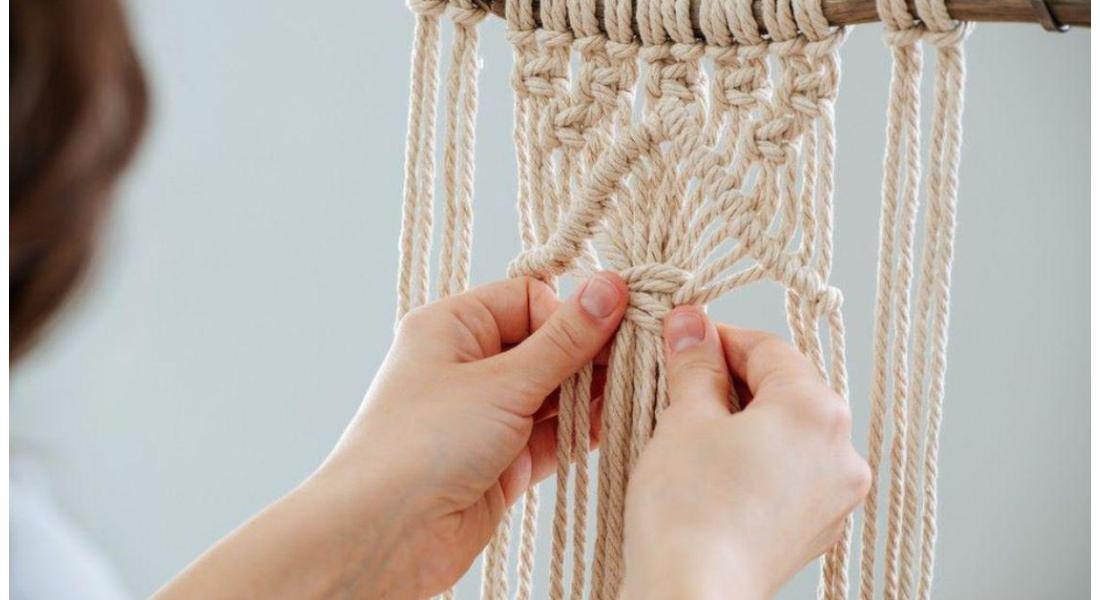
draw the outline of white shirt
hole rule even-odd
[[[62,512],[51,495],[45,473],[29,459],[12,457],[10,464],[9,512],[10,526],[10,596],[16,600],[43,600],[77,598],[92,600],[120,600],[130,598],[113,567],[78,528]]]

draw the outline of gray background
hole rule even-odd
[[[53,474],[62,504],[114,561],[135,594],[148,594],[216,539],[304,478],[326,454],[357,405],[390,340],[412,19],[400,2],[146,1],[131,5],[133,23],[156,94],[156,113],[139,160],[124,183],[102,260],[83,296],[13,376],[11,418],[15,452],[35,454]],[[968,46],[970,63],[940,493],[942,507],[936,591],[940,598],[1003,597],[1083,597],[1088,589],[1088,436],[1089,32],[1051,35],[1034,26],[979,26]],[[857,28],[843,50],[844,74],[839,103],[836,283],[845,290],[857,446],[865,446],[870,333],[888,58],[876,25]],[[499,20],[483,28],[474,279],[480,283],[499,277],[518,244],[514,226],[509,71],[511,60]],[[715,304],[713,314],[725,321],[784,332],[779,289],[761,286]],[[807,570],[783,596],[810,597],[814,574]],[[466,577],[462,596],[472,596],[476,577]]]

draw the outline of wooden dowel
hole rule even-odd
[[[956,19],[980,22],[999,22],[1038,23],[1039,17],[1030,0],[947,0],[948,11]],[[879,21],[874,0],[820,0],[826,20],[835,25],[852,25]],[[1064,25],[1089,27],[1091,19],[1091,0],[1046,0],[1052,14],[1057,22]],[[505,14],[505,0],[480,0],[492,13],[503,18]],[[691,6],[693,23],[697,36],[701,38],[698,25],[699,0],[693,0]],[[758,22],[763,22],[760,0],[754,0],[754,13]],[[597,2],[597,15],[602,26],[603,2]],[[913,0],[908,0],[912,14],[916,14]],[[534,0],[537,8],[538,0]]]

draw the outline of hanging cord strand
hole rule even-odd
[[[530,116],[534,130],[527,133],[530,157],[529,167],[533,169],[532,194],[537,190],[537,197],[531,197],[530,208],[541,208],[527,219],[535,221],[536,241],[544,243],[550,231],[556,229],[558,220],[566,205],[569,184],[568,177],[555,177],[552,168],[555,159],[546,152],[554,148],[552,122],[555,109],[563,102],[568,90],[570,44],[573,38],[568,23],[567,0],[544,0],[540,4],[540,14],[543,28],[540,32],[548,61],[543,66],[548,85],[535,106],[545,108]],[[537,485],[533,485],[525,492],[520,532],[516,600],[528,600],[532,593],[539,498]],[[569,155],[559,153],[557,167],[568,175],[570,168]],[[556,287],[556,278],[552,276],[541,276],[548,283]],[[563,398],[559,393],[559,408],[563,400],[573,404],[574,398]],[[538,139],[537,149],[531,142]],[[564,418],[571,419],[572,413]],[[556,498],[555,505],[561,504]]]
[[[478,39],[477,25],[487,14],[471,2],[456,0],[450,4],[450,16],[454,26],[445,105],[447,124],[444,141],[444,213],[439,260],[439,298],[466,291],[469,284],[473,213],[474,159],[474,134],[477,111]],[[453,600],[454,592],[452,588],[439,596],[444,600]],[[429,219],[433,209],[429,203],[427,212]],[[422,285],[427,285],[427,279],[423,279]],[[426,270],[427,253],[424,258]],[[430,244],[430,224],[428,235]]]
[[[439,57],[439,18],[446,7],[445,0],[415,0],[409,4],[416,17],[410,84],[410,104],[406,150],[404,198],[400,248],[397,315],[399,319],[412,308],[423,303],[426,298],[427,263],[431,240],[431,222],[430,217],[434,179],[434,157],[435,119]]]
[[[952,21],[941,1],[923,0],[916,5],[920,16],[929,25],[926,37],[937,49],[937,68],[934,88],[933,127],[929,161],[929,211],[926,227],[926,242],[922,260],[922,286],[918,293],[919,317],[929,332],[920,337],[915,351],[921,363],[927,358],[927,368],[922,364],[917,365],[924,416],[922,513],[912,512],[914,522],[910,530],[918,547],[919,561],[917,596],[926,600],[931,592],[936,526],[936,483],[939,436],[944,395],[950,281],[955,229],[965,64],[962,46],[972,27],[969,23]],[[914,475],[910,492],[916,497],[918,484]],[[916,528],[921,528],[921,538],[916,541]],[[914,464],[918,459],[914,443]]]
[[[918,43],[920,33],[902,0],[879,0],[879,13],[886,27],[886,41],[891,50],[893,64],[887,112],[887,132],[885,149],[877,292],[875,308],[871,397],[872,410],[868,443],[868,461],[873,475],[870,490],[865,500],[862,536],[860,598],[870,600],[874,597],[879,468],[881,460],[889,383],[887,372],[891,357],[889,341],[892,333],[897,336],[895,319],[908,319],[907,306],[899,306],[898,299],[907,302],[910,286],[907,275],[894,271],[900,255],[911,263],[912,233],[911,221],[917,199],[914,192],[919,176],[919,90],[921,55]],[[889,589],[892,551],[890,542],[896,539],[898,496],[902,489],[896,484],[900,463],[892,460],[890,486],[891,512],[888,530],[894,532],[887,545],[886,581]],[[899,436],[904,436],[905,414],[896,404],[904,401],[904,390],[895,389],[894,430],[892,453],[899,451]],[[905,382],[904,361],[895,362],[895,385]],[[909,225],[902,227],[901,240],[897,239],[899,221]],[[899,340],[902,350],[907,340],[903,337]]]
[[[893,315],[892,347],[889,359],[892,386],[893,437],[890,448],[890,478],[886,541],[885,578],[885,597],[891,599],[903,596],[904,558],[901,551],[903,533],[909,522],[905,507],[907,449],[914,434],[911,430],[914,424],[908,415],[913,401],[909,388],[910,292],[912,285],[913,251],[920,182],[919,83],[921,77],[921,49],[916,43],[897,47],[896,59],[907,64],[908,77],[902,81],[910,88],[902,92],[905,98],[903,119],[906,123],[902,165],[903,178],[897,201],[895,258],[891,304]]]
[[[631,291],[630,309],[613,344],[603,412],[595,549],[590,580],[592,598],[616,598],[622,578],[623,511],[629,474],[667,400],[659,340],[661,318],[673,305],[705,301],[752,282],[771,278],[785,286],[792,337],[841,396],[848,397],[839,291],[828,285],[832,256],[833,97],[839,73],[835,52],[843,32],[831,28],[814,0],[777,0],[762,4],[767,38],[760,38],[751,0],[706,4],[708,36],[723,48],[713,54],[695,39],[692,0],[647,0],[610,2],[603,9],[623,39],[597,39],[595,0],[547,0],[540,3],[540,29],[535,29],[531,0],[509,0],[518,10],[508,33],[516,53],[516,148],[520,179],[517,201],[524,252],[510,265],[510,274],[529,274],[554,285],[558,276],[592,268],[591,245],[597,240],[611,267],[624,275]],[[881,462],[887,398],[893,398],[889,504],[885,577],[887,597],[909,597],[914,551],[921,556],[919,594],[923,598],[931,581],[929,498],[935,499],[935,459],[940,413],[959,132],[944,124],[942,143],[932,146],[928,226],[937,228],[921,262],[932,283],[918,300],[917,327],[928,322],[927,357],[917,352],[913,385],[909,385],[908,310],[919,160],[918,114],[919,48],[912,42],[892,44],[895,61],[888,134],[875,347],[876,351],[871,447]],[[445,295],[463,290],[468,283],[472,218],[474,116],[476,112],[477,32],[464,14],[484,11],[472,0],[454,0],[455,33],[447,87],[439,293]],[[435,27],[418,13],[402,233],[398,309],[400,314],[427,300],[431,243],[435,97],[438,80],[438,8]],[[551,553],[551,598],[565,597],[566,555],[572,550],[571,598],[582,597],[586,582],[587,470],[591,370],[566,381],[559,396],[558,481]],[[520,528],[516,599],[531,598],[538,495],[534,487],[526,494]],[[511,518],[507,514],[485,552],[483,597],[508,598],[507,558]],[[821,597],[846,597],[850,522],[841,541],[822,558]],[[631,43],[636,21],[645,70],[643,118],[631,125],[629,90],[624,97],[614,88],[633,87]],[[901,0],[881,0],[898,38],[918,28]],[[865,542],[861,562],[861,596],[872,597],[874,579],[874,503],[871,499],[870,560]],[[937,70],[937,87],[962,78],[961,48]],[[962,102],[948,91],[936,107],[936,119],[956,119]],[[698,62],[705,52],[724,61],[711,88]],[[774,94],[767,94],[767,52],[777,58]],[[917,529],[911,508],[923,491],[924,527]],[[581,56],[580,79],[570,79],[568,62],[573,49]],[[928,411],[913,403],[911,389],[928,391]],[[924,460],[923,490],[912,470]],[[946,30],[932,40],[947,54]],[[573,478],[573,519],[568,513],[570,474]],[[830,341],[826,348],[819,330],[824,319]],[[747,258],[757,263],[743,270],[736,264]]]
[[[534,96],[554,89],[541,70],[533,9],[530,0],[509,0],[508,35],[513,47],[515,63],[512,81],[515,94],[515,119],[513,133],[517,158],[518,190],[517,208],[519,215],[521,239],[524,251],[545,240],[545,224],[541,224],[541,214],[536,216],[532,172],[537,166],[532,162],[543,159],[534,140],[537,135],[539,114]],[[566,541],[568,485],[572,455],[575,401],[577,394],[575,377],[563,382],[559,392],[558,425],[556,435],[556,483],[549,578],[549,597],[557,600],[563,597],[563,564]],[[518,597],[530,595],[528,578],[533,568],[533,549],[521,547]],[[527,514],[535,515],[536,498],[525,499],[523,535],[534,535],[533,523],[527,523]]]
[[[448,79],[447,114],[447,126],[444,149],[444,221],[442,229],[439,273],[440,297],[446,296],[468,287],[473,215],[474,159],[474,141],[478,99],[478,24],[485,16],[484,11],[474,7],[473,3],[454,2],[451,15],[455,25]]]

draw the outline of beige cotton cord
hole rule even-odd
[[[559,397],[557,464],[548,574],[550,598],[617,599],[623,578],[624,507],[629,476],[669,400],[661,337],[663,316],[677,304],[703,304],[743,286],[770,280],[784,287],[791,339],[846,402],[848,393],[841,291],[828,284],[832,268],[835,129],[833,106],[840,80],[838,51],[846,31],[830,26],[816,0],[768,0],[756,15],[752,0],[696,0],[701,41],[694,36],[691,0],[541,0],[506,0],[507,35],[513,51],[514,129],[519,227],[523,250],[509,266],[508,276],[532,276],[557,287],[560,277],[582,278],[603,267],[621,273],[631,293],[626,316],[613,341],[601,410],[601,440],[593,515],[588,501],[593,371],[590,366],[562,384]],[[919,0],[915,20],[903,0],[879,0],[894,63],[888,115],[878,293],[876,303],[869,459],[878,474],[889,424],[891,430],[883,592],[886,597],[929,596],[935,531],[935,468],[943,394],[944,356],[960,133],[963,40],[969,27],[952,22],[941,1]],[[439,78],[440,16],[446,11],[454,27],[446,85],[443,160],[443,207],[438,287],[440,297],[464,290],[468,285],[473,216],[474,135],[477,106],[477,26],[486,13],[475,0],[412,0],[416,15],[398,290],[398,316],[427,301],[434,206],[436,101]],[[937,47],[936,97],[928,173],[928,205],[913,326],[909,306],[920,176],[919,94],[922,38]],[[508,566],[513,516],[510,508],[482,555],[482,598],[510,598]],[[533,594],[538,493],[534,485],[524,496],[518,539],[514,597],[525,600]],[[852,526],[848,521],[841,541],[822,558],[819,597],[846,598]],[[878,476],[861,535],[860,597],[874,597]],[[590,541],[585,534],[594,515],[596,536]]]
[[[887,389],[892,384],[892,427],[883,598],[912,598],[915,575],[917,597],[928,598],[931,592],[936,502],[936,462],[943,396],[950,273],[953,246],[964,71],[962,44],[971,29],[970,24],[952,21],[942,2],[922,0],[916,4],[919,21],[914,19],[903,0],[879,0],[879,12],[886,27],[894,64],[888,113],[878,291],[876,301],[872,401],[868,459],[875,477],[864,506],[861,564],[861,598],[875,597],[876,527],[879,468],[884,437]],[[919,100],[921,73],[921,39],[938,48],[927,183],[927,206],[917,294],[917,315],[910,340],[909,296],[913,277],[913,253],[920,173]]]
[[[439,261],[439,298],[464,291],[469,283],[473,218],[474,156],[474,134],[477,109],[478,25],[486,13],[471,0],[413,0],[409,6],[417,16],[410,87],[410,107],[406,156],[405,191],[401,236],[398,293],[398,319],[429,300],[430,262],[434,210],[436,107],[439,72],[440,18],[448,10],[455,25],[448,70],[444,151],[444,220]],[[439,596],[446,600],[453,598],[453,590]]]

